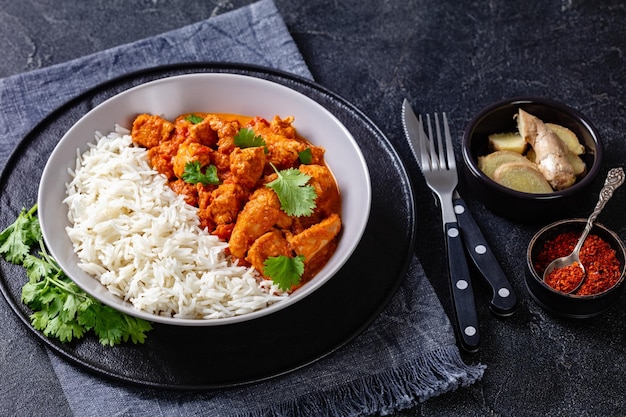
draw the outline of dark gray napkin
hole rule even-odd
[[[260,383],[202,393],[166,391],[120,384],[85,372],[37,345],[29,353],[37,363],[44,361],[51,364],[72,411],[79,416],[112,415],[180,416],[197,415],[356,415],[386,413],[413,406],[418,402],[472,383],[482,378],[484,365],[467,365],[461,359],[450,324],[418,261],[413,258],[407,277],[389,305],[364,333],[338,351],[300,370]],[[291,72],[307,78],[312,78],[272,1],[264,0],[241,9],[158,36],[51,67],[0,80],[0,166],[4,166],[10,152],[24,135],[55,108],[84,91],[106,80],[140,69],[170,63],[198,61],[224,61],[256,64]],[[6,377],[1,380],[3,395],[19,396],[24,387],[22,381]],[[9,343],[14,335],[3,332],[0,336],[9,342],[0,343],[3,362],[14,344]],[[4,317],[9,315],[8,306],[1,304],[0,311]]]

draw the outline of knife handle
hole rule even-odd
[[[465,246],[469,255],[479,272],[491,289],[492,295],[490,302],[490,307],[493,313],[500,316],[508,316],[514,313],[517,301],[515,293],[510,283],[499,264],[480,229],[462,198],[455,198],[453,201],[454,208]]]
[[[466,351],[472,353],[477,352],[480,338],[478,320],[470,274],[465,252],[458,225],[456,222],[451,222],[444,225],[448,258],[450,285],[458,327],[458,334],[461,347]]]

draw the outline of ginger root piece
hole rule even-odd
[[[517,132],[510,133],[495,133],[488,136],[489,146],[490,151],[511,151],[515,152],[519,154],[525,154],[528,144],[521,135]]]
[[[568,149],[561,139],[542,121],[538,118],[520,109],[519,108],[517,120],[519,132],[534,150],[536,157],[535,161],[539,170],[551,186],[556,190],[561,190],[567,188],[575,183],[576,177],[572,166],[567,157]]]
[[[587,170],[586,164],[584,162],[581,158],[570,151],[567,151],[567,158],[573,168],[574,172],[577,178],[582,178],[586,174]],[[531,149],[526,155],[526,158],[530,161],[534,163],[536,159],[535,151]]]
[[[517,191],[529,193],[550,193],[554,191],[545,178],[537,168],[531,164],[527,163],[513,162],[508,162],[501,165],[495,170],[494,179],[497,183]]]
[[[514,151],[506,150],[500,150],[502,151],[497,151],[478,158],[478,167],[489,177],[493,179],[496,169],[503,164],[512,162],[521,163],[525,163],[534,166],[535,164],[522,155]]]
[[[575,133],[571,130],[563,126],[557,124],[551,123],[545,123],[547,127],[551,129],[564,143],[570,151],[576,155],[582,155],[585,151],[585,147],[579,142],[578,138]]]

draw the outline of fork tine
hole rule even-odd
[[[431,122],[430,114],[426,114],[427,123],[428,131],[428,141],[430,146],[429,153],[432,164],[433,169],[437,169],[437,170],[441,169],[441,162],[439,158],[437,158],[437,151],[436,153],[435,143],[433,139],[433,134]]]
[[[447,160],[445,152],[445,149],[443,145],[438,113],[434,113],[435,125],[437,140],[438,157],[439,161],[440,169],[448,169],[447,164]]]
[[[443,119],[443,123],[444,131],[446,146],[447,157],[448,169],[454,170],[456,169],[456,165],[453,147],[446,113],[442,113]]]

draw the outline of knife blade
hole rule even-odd
[[[514,313],[517,302],[516,294],[477,223],[462,197],[455,191],[453,203],[462,238],[468,255],[483,279],[490,288],[491,292],[490,308],[493,313],[500,316],[508,316]],[[424,129],[410,107],[406,98],[403,103],[403,116],[405,133],[410,142],[410,135],[420,134],[419,129]],[[420,159],[419,146],[412,147],[413,152],[419,164]]]
[[[456,217],[452,205],[452,201],[442,201],[441,205],[448,264],[448,275],[456,322],[456,331],[461,348],[468,352],[473,353],[478,350],[480,339],[479,326],[469,268],[462,240],[459,236],[459,229]],[[411,149],[421,169],[420,160],[420,154],[417,150],[421,147],[419,139],[424,136],[422,126],[405,98],[403,103],[402,112],[403,126]]]

